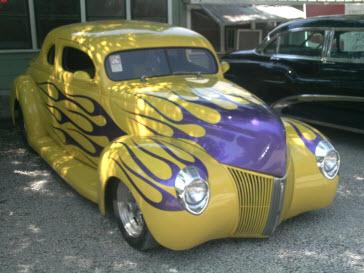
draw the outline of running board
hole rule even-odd
[[[83,163],[76,159],[68,153],[53,140],[49,137],[43,137],[33,141],[31,143],[32,148],[45,160],[52,169],[58,173],[63,180],[64,180],[79,193],[84,197],[95,203],[98,203],[98,176],[97,169],[91,167]]]

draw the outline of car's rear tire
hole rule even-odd
[[[124,238],[129,245],[138,250],[147,250],[156,247],[158,244],[154,239],[149,231],[139,207],[129,189],[122,183],[117,182],[113,190],[113,208],[114,214],[117,220],[119,227]]]
[[[20,135],[21,137],[22,142],[27,146],[29,146],[27,139],[27,135],[26,128],[25,126],[23,113],[21,108],[18,104],[18,106],[16,110],[16,118],[15,116],[16,124],[16,129]]]

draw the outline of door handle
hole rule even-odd
[[[276,56],[271,56],[270,59],[271,61],[275,61],[275,62],[280,60],[280,58]]]
[[[323,64],[335,64],[335,62],[334,61],[330,61],[325,58],[322,58],[321,60]]]

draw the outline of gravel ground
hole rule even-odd
[[[272,238],[260,240],[252,239],[227,239],[210,242],[189,251],[175,252],[161,248],[144,253],[136,252],[124,242],[114,222],[100,215],[97,206],[82,198],[57,176],[39,157],[24,146],[19,135],[10,128],[8,122],[0,122],[0,272],[139,272],[313,272],[364,272],[364,149],[363,136],[327,129],[323,130],[332,140],[341,154],[342,160],[341,182],[337,197],[332,206],[318,211],[306,213],[287,221],[279,226]]]

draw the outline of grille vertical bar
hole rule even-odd
[[[235,235],[238,236],[243,236],[262,235],[269,215],[273,188],[274,184],[274,178],[269,176],[252,173],[247,171],[228,167],[228,169],[232,176],[236,185],[240,207],[239,214],[239,220]]]

